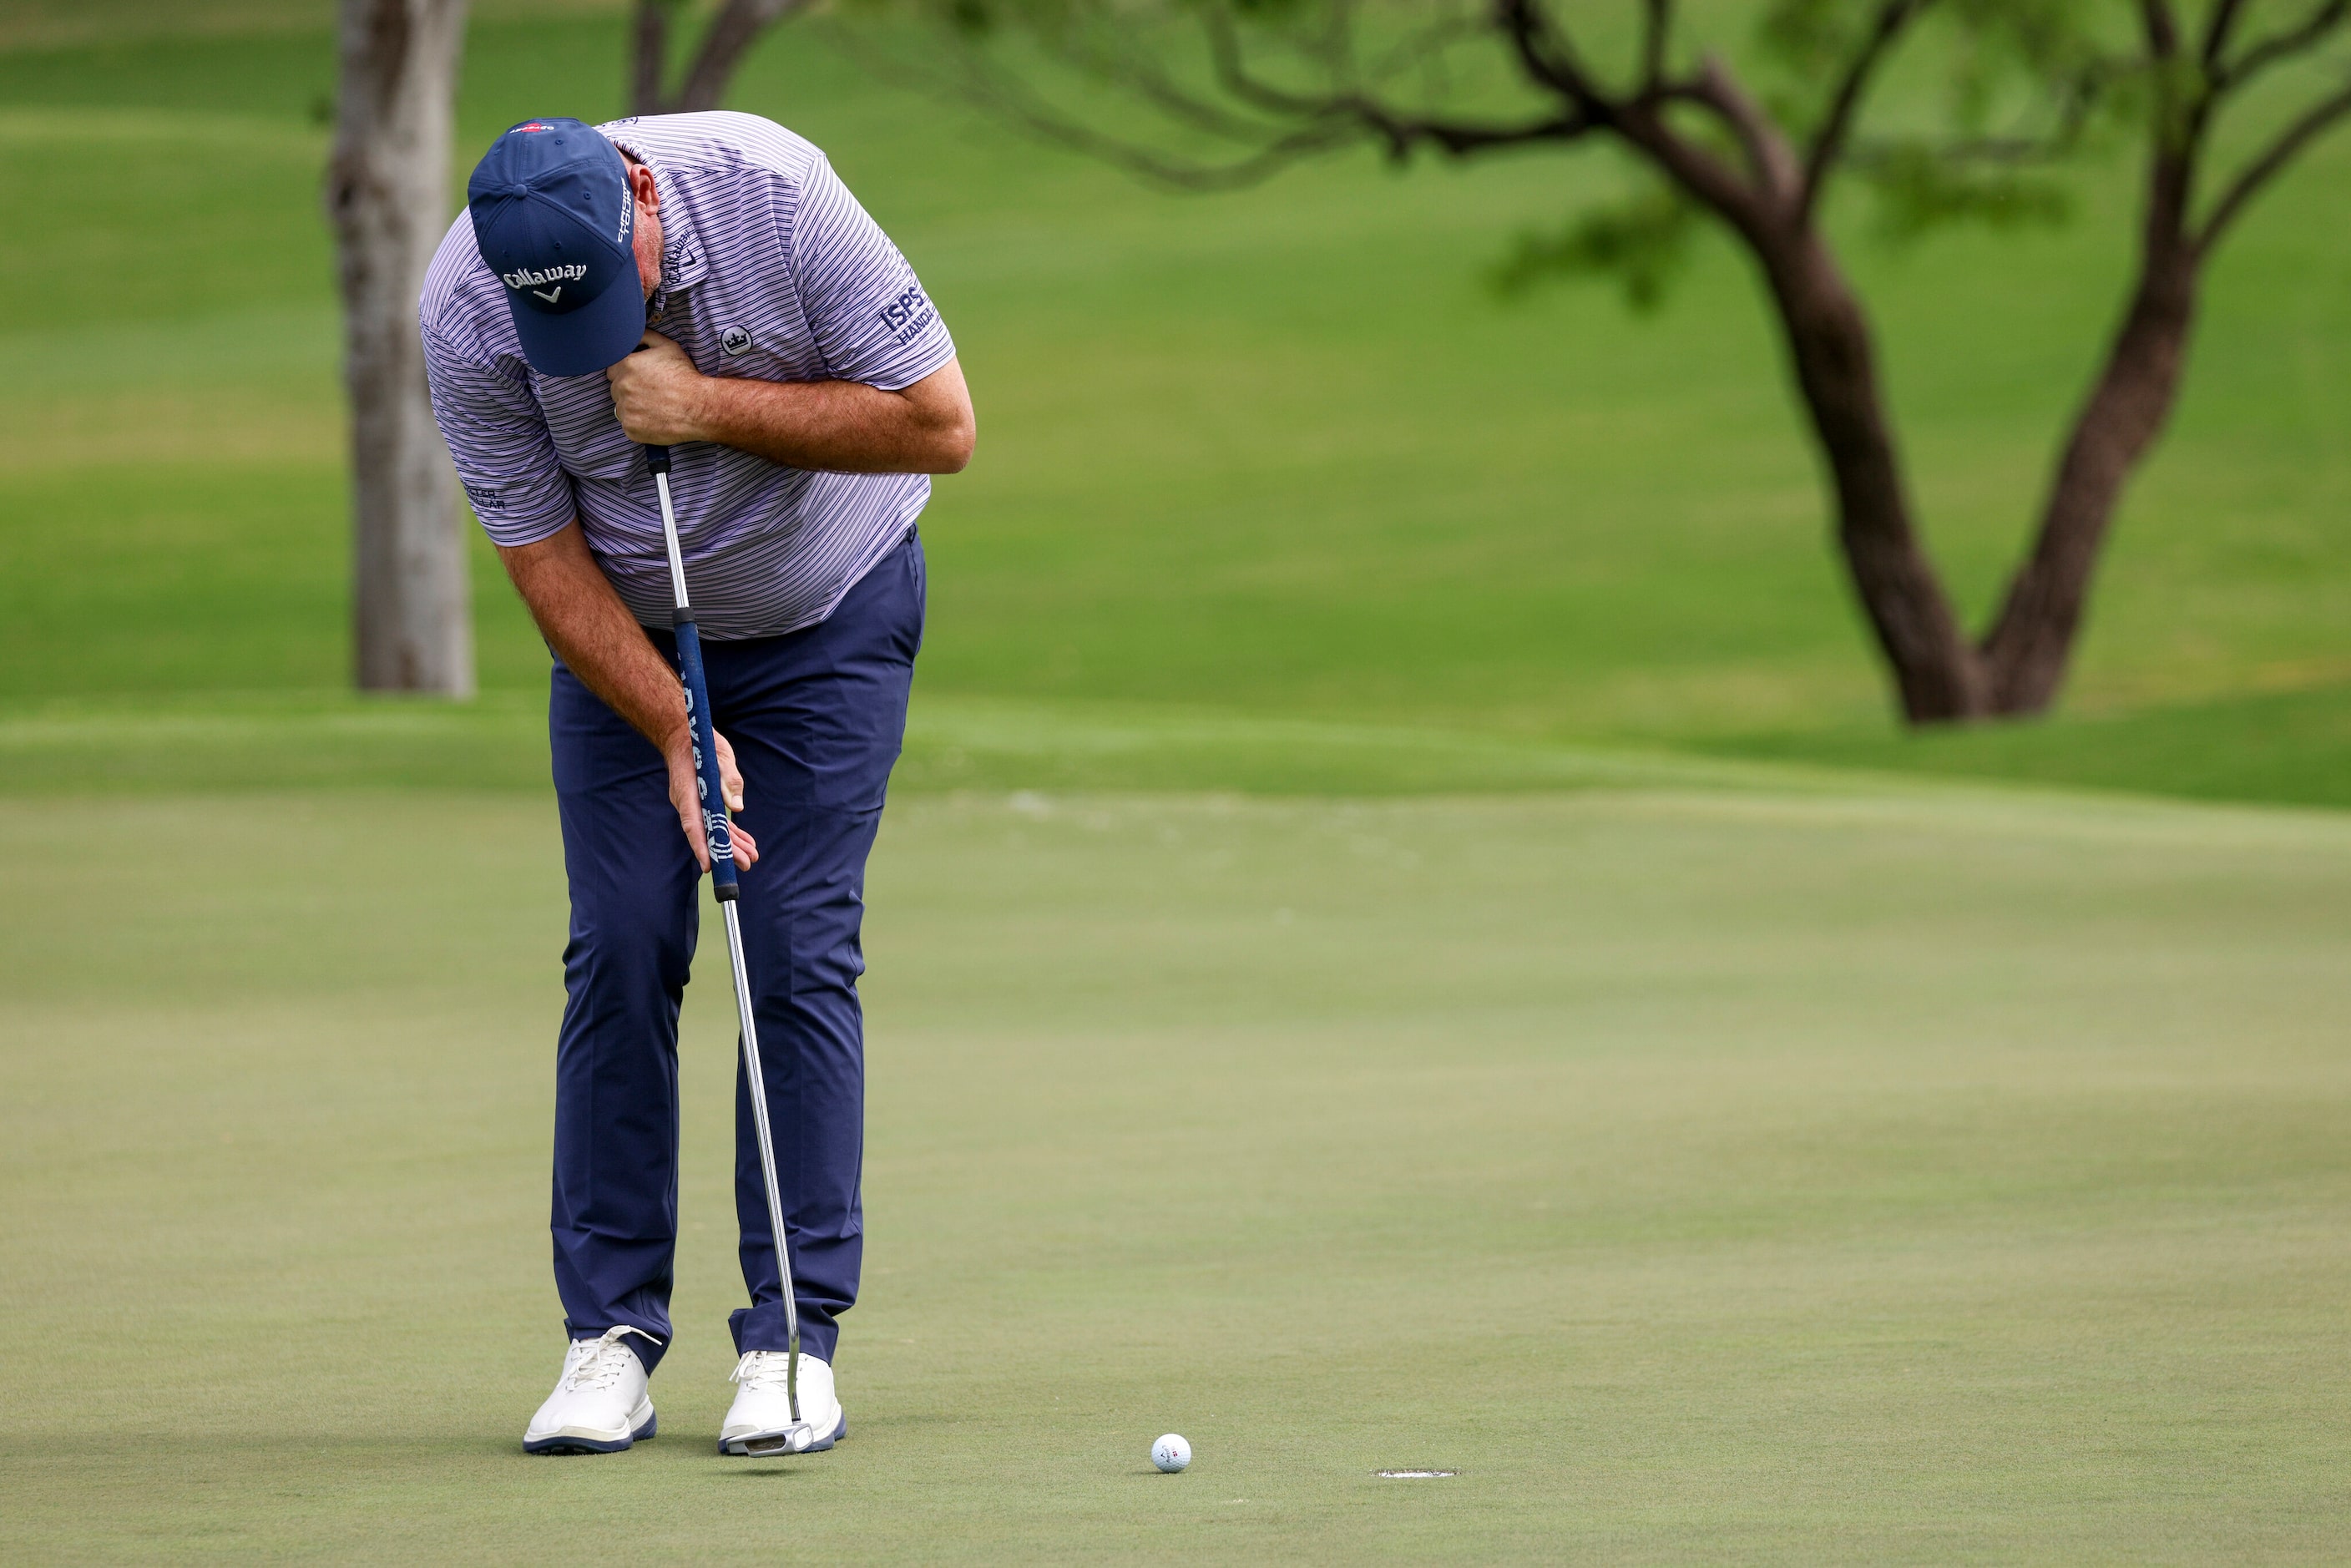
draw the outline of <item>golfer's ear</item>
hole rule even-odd
[[[629,163],[628,170],[631,187],[633,198],[649,211],[657,211],[659,200],[657,183],[651,170],[642,163]]]

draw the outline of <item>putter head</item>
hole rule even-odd
[[[758,1458],[787,1457],[809,1451],[820,1440],[811,1424],[806,1422],[797,1422],[780,1428],[749,1435],[731,1440],[726,1447],[729,1452],[745,1457]]]

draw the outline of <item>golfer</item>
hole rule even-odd
[[[558,1039],[552,1213],[554,1270],[570,1342],[557,1385],[524,1433],[531,1453],[618,1452],[656,1429],[648,1381],[671,1339],[678,1146],[677,1018],[696,942],[698,875],[709,867],[685,708],[670,632],[671,591],[658,499],[640,444],[671,445],[684,568],[701,632],[741,883],[740,913],[802,1327],[799,1408],[826,1448],[847,1429],[832,1375],[840,1318],[856,1301],[862,1256],[862,1038],[858,992],[862,880],[903,729],[924,618],[925,572],[916,527],[933,474],[960,471],[973,452],[975,422],[951,339],[908,264],[810,143],[757,116],[714,112],[613,120],[535,120],[514,126],[484,156],[425,281],[420,314],[434,412],[465,490],[553,654],[549,724],[570,901],[565,1009]],[[752,1305],[732,1314],[738,1387],[718,1442],[786,1427],[786,1325],[747,1091],[737,1065],[736,1173],[740,1260]]]

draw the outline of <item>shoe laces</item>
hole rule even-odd
[[[623,1335],[636,1333],[657,1346],[662,1343],[658,1338],[632,1325],[622,1324],[610,1329],[597,1340],[573,1342],[584,1347],[576,1362],[568,1367],[559,1384],[560,1390],[569,1392],[607,1390],[616,1385],[627,1371],[627,1358],[619,1353],[627,1348],[621,1343]]]
[[[743,1354],[730,1380],[756,1392],[766,1393],[787,1393],[790,1357],[789,1352],[754,1351]]]

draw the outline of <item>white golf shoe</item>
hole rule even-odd
[[[628,1449],[636,1440],[655,1436],[656,1420],[645,1366],[622,1337],[635,1333],[658,1345],[655,1336],[629,1325],[618,1325],[594,1340],[571,1340],[558,1385],[530,1421],[524,1437],[525,1451],[534,1454],[611,1453]]]
[[[804,1353],[799,1358],[797,1390],[802,1431],[796,1431],[787,1388],[789,1354],[781,1351],[754,1351],[743,1354],[732,1377],[739,1388],[722,1426],[720,1453],[752,1457],[825,1451],[846,1434],[846,1418],[836,1395],[833,1371],[825,1361]]]

